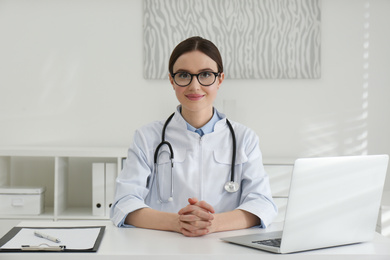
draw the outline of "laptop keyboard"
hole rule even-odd
[[[280,247],[281,242],[281,238],[277,238],[275,239],[262,240],[256,241],[252,241],[252,243],[260,244],[268,246],[276,247]]]

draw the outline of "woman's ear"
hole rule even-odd
[[[225,75],[222,71],[217,78],[218,86],[218,90],[220,86],[224,80]]]
[[[174,81],[171,74],[169,72],[169,80],[173,88],[174,89],[175,89],[174,86]]]

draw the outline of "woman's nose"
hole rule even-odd
[[[196,75],[192,75],[192,79],[190,83],[187,87],[190,88],[199,89],[201,88],[201,84],[200,84]]]

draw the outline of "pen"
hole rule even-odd
[[[38,231],[34,231],[34,235],[38,237],[42,238],[58,243],[60,243],[60,240],[59,239],[46,234],[42,233]]]

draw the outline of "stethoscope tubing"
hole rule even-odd
[[[232,159],[231,170],[231,176],[230,181],[233,182],[234,182],[235,174],[235,170],[236,152],[236,142],[235,133],[231,124],[229,120],[227,119],[226,118],[226,122],[229,128],[232,135],[233,149]]]
[[[166,121],[163,127],[162,134],[162,139],[161,143],[157,146],[154,155],[154,163],[157,164],[157,159],[159,150],[163,145],[167,145],[170,151],[170,157],[172,161],[174,157],[174,154],[173,149],[171,145],[168,141],[165,141],[165,132],[167,127],[169,123],[173,117],[175,113],[174,113],[170,115]],[[172,166],[173,168],[173,164],[172,162]]]
[[[171,192],[170,197],[167,201],[172,201],[173,193],[173,171],[172,173],[174,154],[173,149],[171,144],[167,141],[165,141],[165,135],[166,129],[169,123],[172,119],[175,114],[176,113],[174,113],[169,116],[164,125],[162,131],[162,139],[161,143],[157,146],[154,155],[155,173],[157,177],[157,164],[159,152],[160,148],[164,145],[167,145],[169,149],[170,153],[171,169]],[[235,175],[236,150],[237,149],[236,144],[236,139],[234,130],[229,120],[227,119],[226,118],[226,122],[228,126],[231,133],[233,146],[232,158],[231,171],[230,181],[226,184],[228,187],[232,187],[236,186],[236,188],[230,191],[229,190],[229,189],[225,187],[226,190],[230,192],[234,192],[238,190],[238,185],[235,181],[234,183]],[[168,202],[163,200],[160,193],[160,189],[158,183],[157,184],[158,194],[160,203],[161,202]]]

